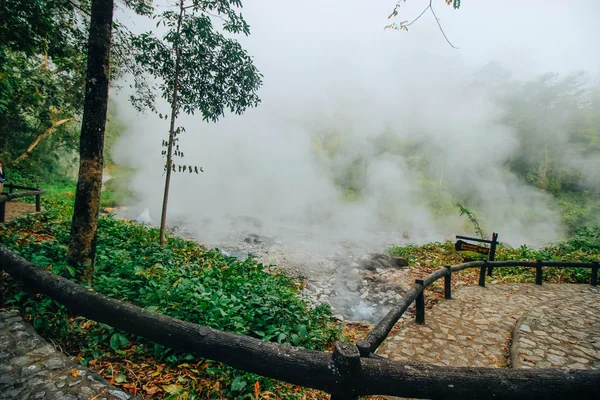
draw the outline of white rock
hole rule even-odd
[[[529,332],[531,332],[531,330],[529,326],[524,324],[522,324],[519,328],[520,331]]]

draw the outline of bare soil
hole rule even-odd
[[[36,212],[35,208],[35,204],[30,204],[18,201],[10,201],[6,203],[5,214],[5,224],[15,219],[26,215],[27,214],[34,213]]]

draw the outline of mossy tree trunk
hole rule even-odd
[[[75,267],[79,278],[91,283],[93,277],[100,198],[102,183],[103,155],[104,138],[108,101],[110,60],[109,60],[114,4],[113,0],[93,0],[91,13],[84,107],[80,140],[80,163],[68,255],[68,263]]]

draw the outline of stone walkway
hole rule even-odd
[[[431,309],[426,310],[425,325],[417,325],[409,315],[401,320],[397,332],[389,337],[379,349],[378,354],[391,360],[421,362],[444,366],[475,367],[553,368],[600,369],[600,288],[583,285],[567,284],[538,286],[531,284],[504,284],[485,287],[462,287],[454,292],[452,300],[441,300]]]
[[[9,311],[0,311],[0,400],[91,400],[134,400],[132,396],[118,389],[111,385],[99,375],[84,368],[57,351],[36,333],[31,324],[24,322],[17,312]]]

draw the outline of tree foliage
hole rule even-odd
[[[200,112],[204,120],[215,122],[228,110],[240,115],[246,108],[256,106],[260,101],[256,93],[261,83],[261,76],[250,57],[237,41],[228,37],[224,33],[250,35],[249,26],[238,10],[242,6],[241,1],[216,0],[212,1],[180,0],[176,9],[170,9],[155,17],[158,26],[166,30],[161,38],[150,32],[133,37],[132,41],[138,73],[134,74],[137,91],[132,97],[132,103],[140,110],[149,109],[163,117],[163,113],[158,111],[155,98],[158,92],[170,105],[170,125],[168,140],[164,141],[166,160],[165,169],[166,175],[161,222],[161,245],[165,243],[165,225],[171,172],[177,171],[173,159],[173,150],[176,156],[183,157],[183,153],[177,144],[178,136],[185,128],[176,126],[176,120],[180,113],[193,114]],[[198,172],[198,166],[178,165],[180,169]],[[158,81],[158,87],[154,88],[149,83],[148,76]],[[213,25],[215,19],[220,22],[223,33]],[[163,118],[169,118],[167,111]]]
[[[84,39],[87,28],[87,10],[90,2],[83,1],[75,8],[71,2],[64,0],[45,1],[31,0],[7,0],[0,4],[0,154],[11,168],[16,167],[30,171],[39,171],[45,176],[55,170],[60,160],[60,155],[71,152],[76,148],[76,131],[83,94],[83,86],[85,66]],[[46,136],[54,139],[40,143],[41,151],[31,152]],[[16,159],[20,165],[13,165]]]

